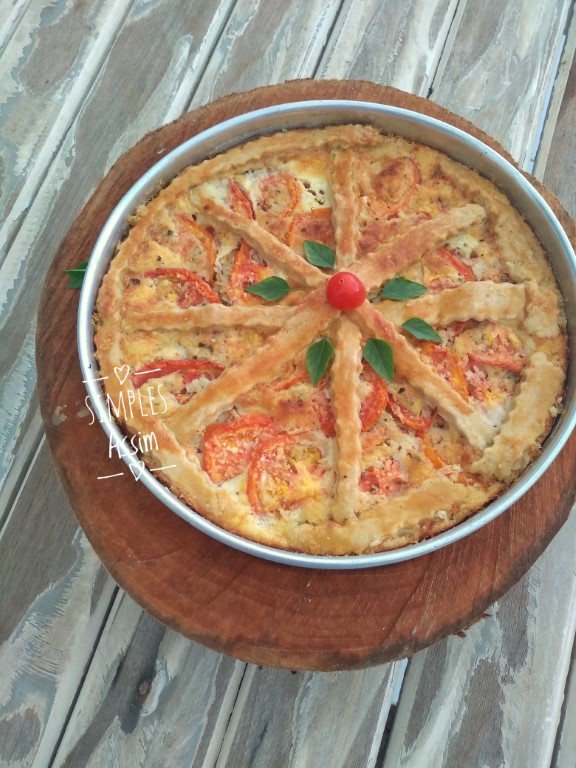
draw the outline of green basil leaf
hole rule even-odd
[[[389,280],[384,286],[377,298],[389,299],[399,301],[420,297],[426,292],[427,287],[417,282],[400,277]]]
[[[394,369],[393,350],[389,343],[384,340],[375,338],[369,338],[365,345],[363,352],[363,357],[379,376],[392,383],[394,376]]]
[[[410,333],[411,335],[420,340],[425,340],[437,342],[442,342],[441,338],[434,328],[420,318],[416,317],[413,317],[403,323],[402,327]]]
[[[74,269],[67,270],[63,270],[64,274],[67,274],[69,277],[68,288],[81,288],[88,263],[89,262],[82,262]]]
[[[246,288],[245,291],[260,297],[268,301],[275,301],[284,298],[292,289],[284,279],[278,276],[271,276]]]
[[[308,240],[304,240],[304,249],[307,260],[315,266],[322,268],[334,269],[335,263],[335,253],[333,249],[321,243]]]
[[[323,338],[308,348],[306,355],[306,365],[313,385],[316,386],[323,377],[326,372],[328,365],[334,354],[334,349],[329,340]]]

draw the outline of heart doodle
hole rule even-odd
[[[145,468],[145,465],[143,461],[139,461],[134,465],[130,465],[129,467],[136,481],[140,479]]]
[[[130,372],[130,366],[126,364],[122,366],[114,368],[114,372],[121,386],[125,382]]]

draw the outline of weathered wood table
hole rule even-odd
[[[473,626],[405,659],[359,671],[302,672],[248,664],[208,649],[164,626],[123,592],[104,569],[78,525],[56,476],[35,393],[35,310],[49,266],[82,207],[115,162],[146,133],[224,95],[296,79],[369,80],[422,96],[466,118],[498,140],[523,168],[533,172],[576,215],[576,102],[576,25],[572,0],[487,0],[406,0],[190,0],[0,0],[0,304],[1,310],[0,373],[0,766],[171,766],[265,766],[351,766],[483,768],[573,768],[576,764],[576,674],[571,663],[576,627],[576,518],[574,513],[526,575]],[[54,424],[72,417],[65,404],[53,414]]]

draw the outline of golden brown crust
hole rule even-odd
[[[275,547],[329,555],[357,554],[407,546],[458,524],[504,490],[536,455],[561,406],[567,360],[565,324],[560,291],[542,248],[520,215],[491,183],[428,147],[381,134],[370,126],[335,126],[324,129],[289,131],[256,139],[187,169],[138,212],[102,283],[97,300],[95,346],[111,414],[139,439],[142,459],[172,491],[200,514],[234,533]],[[303,243],[308,239],[334,246],[336,268],[352,272],[363,282],[369,296],[357,309],[341,311],[328,302],[326,288],[331,272],[306,261]],[[362,357],[369,341],[389,343],[394,362],[393,381],[383,380]],[[381,299],[380,289],[393,277],[413,281],[425,294],[404,300]],[[315,342],[335,355],[313,384],[306,366],[309,349]],[[246,289],[270,276],[284,278],[287,293],[269,302]],[[413,336],[413,318],[439,334],[433,341]]]

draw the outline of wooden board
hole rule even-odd
[[[96,479],[126,469],[120,460],[108,458],[108,441],[84,405],[85,392],[74,346],[78,292],[67,289],[61,272],[86,258],[112,207],[133,182],[164,153],[197,132],[235,115],[270,104],[318,98],[339,98],[369,100],[418,110],[453,123],[495,146],[494,142],[462,119],[425,100],[403,92],[362,81],[295,81],[228,97],[190,113],[146,137],[116,163],[78,217],[52,263],[41,298],[37,337],[40,406],[57,471],[84,531],[111,574],[145,609],[180,632],[213,648],[251,662],[294,669],[324,670],[360,668],[410,655],[471,623],[527,571],[565,521],[576,494],[574,437],[540,482],[510,510],[465,540],[427,556],[396,565],[349,572],[310,570],[278,565],[237,552],[201,534],[164,507],[128,473],[109,482]],[[541,188],[575,243],[575,225],[551,194]]]

